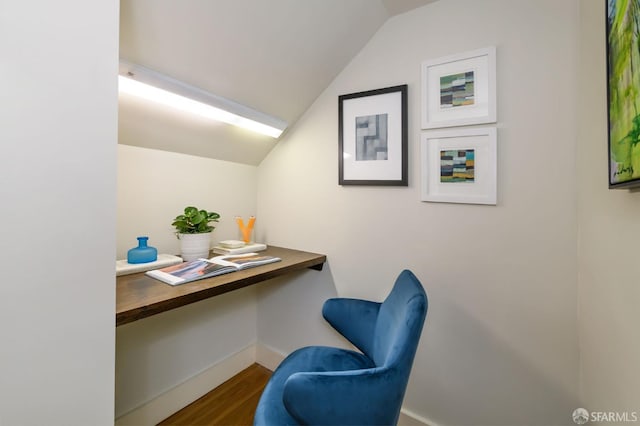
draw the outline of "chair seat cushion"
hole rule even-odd
[[[296,420],[289,414],[284,405],[282,397],[286,380],[293,374],[299,372],[316,372],[356,370],[376,367],[371,360],[363,354],[350,350],[321,346],[310,346],[297,350],[289,355],[278,367],[270,379],[262,395],[255,414],[254,425],[297,425]]]

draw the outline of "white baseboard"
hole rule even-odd
[[[422,416],[416,414],[409,410],[402,407],[398,422],[398,426],[438,426],[437,424],[427,419]]]
[[[256,343],[256,362],[272,371],[274,371],[277,367],[284,359],[287,355],[267,346],[260,343]]]
[[[199,398],[250,366],[256,361],[256,345],[252,344],[246,348],[230,356],[153,399],[116,419],[115,426],[150,426],[155,425]]]

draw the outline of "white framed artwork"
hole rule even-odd
[[[497,203],[497,131],[495,127],[484,127],[480,128],[462,128],[424,131],[421,135],[421,201],[453,203],[482,204],[494,205]]]
[[[421,101],[422,113],[422,128],[426,129],[490,123],[496,123],[496,49],[494,45],[485,48],[431,60],[427,60],[422,63],[421,75],[422,87]]]

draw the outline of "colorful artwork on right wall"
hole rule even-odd
[[[626,188],[640,185],[640,37],[640,0],[607,0],[607,44],[608,100],[609,188]]]

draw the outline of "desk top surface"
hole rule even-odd
[[[319,254],[277,247],[269,246],[266,251],[260,253],[281,258],[281,261],[206,279],[196,281],[176,286],[172,286],[152,278],[142,273],[120,276],[116,277],[116,327],[166,311],[248,286],[292,272],[309,268],[320,269],[326,260],[326,255]]]

